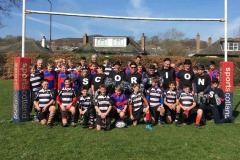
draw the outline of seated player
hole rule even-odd
[[[96,117],[96,126],[97,130],[101,130],[101,128],[105,128],[106,130],[110,130],[110,119],[109,114],[112,108],[111,101],[110,103],[110,98],[107,94],[106,96],[106,86],[103,84],[102,83],[99,87],[100,94],[96,96],[94,103],[96,112],[97,112]]]
[[[146,129],[152,130],[152,126],[150,124],[150,117],[149,106],[147,101],[143,94],[139,92],[140,86],[139,84],[134,84],[133,87],[134,92],[131,95],[129,99],[129,106],[130,118],[133,122],[133,125],[136,126],[138,122],[143,116],[144,112],[146,115]],[[143,104],[144,102],[145,106],[144,108]]]
[[[180,94],[179,99],[179,105],[180,107],[183,111],[183,121],[184,125],[186,125],[189,119],[189,116],[193,114],[197,114],[195,127],[198,129],[202,129],[202,127],[200,125],[200,121],[203,113],[202,109],[200,109],[196,108],[196,102],[194,101],[194,97],[192,93],[190,93],[190,87],[186,85],[183,85],[183,93]]]
[[[231,116],[230,116],[226,118],[221,118],[221,112],[218,110],[221,110],[222,106],[222,102],[224,102],[224,97],[223,90],[218,87],[219,83],[218,79],[217,78],[213,78],[211,84],[211,88],[207,91],[208,93],[209,100],[209,104],[204,104],[204,103],[200,105],[200,108],[203,109],[204,113],[202,120],[205,122],[206,121],[205,117],[206,117],[207,110],[211,110],[213,115],[213,117],[215,124],[228,123],[234,123],[235,118]]]
[[[127,99],[125,95],[125,94],[122,93],[121,88],[119,85],[115,86],[115,93],[110,96],[113,109],[116,109],[114,110],[118,113],[115,115],[116,123],[117,121],[121,121],[125,122],[125,118],[126,118],[125,116],[127,108]],[[125,124],[126,126],[126,123]]]
[[[71,126],[74,127],[76,126],[75,121],[75,107],[74,105],[77,100],[76,93],[74,89],[71,85],[70,78],[66,78],[64,81],[65,85],[65,87],[61,88],[58,94],[57,99],[57,103],[59,104],[62,118],[62,127],[67,127],[68,125],[67,120],[69,111],[71,114]]]
[[[87,86],[83,86],[81,89],[81,92],[82,94],[83,95],[79,96],[77,104],[79,110],[80,116],[81,117],[83,116],[84,123],[83,124],[84,127],[89,127],[87,128],[92,129],[94,128],[94,122],[95,112],[92,102],[92,100],[89,94],[88,93],[88,88]],[[88,123],[90,119],[90,125],[88,126]]]
[[[36,92],[36,95],[34,101],[35,109],[37,112],[38,113],[37,116],[40,122],[45,125],[46,123],[48,128],[52,128],[53,124],[52,125],[52,120],[56,111],[56,109],[54,105],[54,95],[53,95],[51,90],[49,89],[48,88],[49,83],[48,80],[44,79],[41,84],[42,84],[42,89]]]
[[[150,108],[149,108],[152,118],[152,124],[155,124],[158,117],[156,116],[159,115],[157,112],[160,112],[159,120],[158,121],[159,125],[162,127],[164,126],[162,122],[165,114],[165,110],[163,106],[163,93],[161,89],[159,88],[158,81],[158,77],[152,77],[151,80],[152,87],[149,88],[146,92],[146,98],[149,104]]]
[[[180,113],[181,109],[179,105],[178,106],[179,101],[178,96],[179,98],[178,92],[176,90],[176,83],[177,82],[173,81],[169,83],[169,89],[166,90],[164,94],[164,105],[166,112],[166,122],[168,123],[172,123],[172,117],[175,113],[176,110],[175,124],[176,126],[180,126],[179,123]]]

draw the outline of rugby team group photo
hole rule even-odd
[[[93,54],[89,63],[84,56],[78,60],[59,58],[54,61],[44,62],[43,59],[38,59],[36,63],[31,65],[30,69],[31,103],[29,110],[35,122],[39,122],[49,128],[53,128],[56,121],[60,122],[62,127],[81,127],[100,130],[110,130],[114,128],[126,128],[130,125],[136,126],[145,124],[146,129],[151,130],[155,127],[167,127],[172,123],[177,127],[185,126],[191,123],[195,123],[195,129],[201,129],[206,125],[206,121],[212,119],[216,124],[225,123],[234,123],[234,117],[230,116],[226,118],[222,116],[224,105],[224,94],[219,85],[219,72],[216,68],[214,60],[207,66],[202,65],[192,66],[191,59],[186,59],[181,63],[178,64],[172,63],[170,58],[166,58],[161,62],[154,61],[149,66],[145,66],[141,63],[142,57],[137,55],[133,60],[128,62],[126,66],[122,66],[120,61],[115,61],[110,63],[110,57],[105,55],[103,64],[99,63],[97,54]]]

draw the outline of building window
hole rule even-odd
[[[124,39],[113,39],[113,46],[124,46]]]
[[[228,51],[238,51],[238,43],[228,43],[227,48]]]
[[[99,38],[97,39],[96,40],[96,46],[107,46],[108,44],[108,42],[107,44],[108,40],[103,38]]]

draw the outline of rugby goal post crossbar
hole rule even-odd
[[[25,45],[24,47],[25,41],[25,36],[26,18],[26,14],[48,14],[52,15],[69,16],[81,17],[90,18],[98,18],[113,19],[132,20],[137,20],[156,21],[213,21],[224,22],[224,33],[225,41],[224,46],[225,50],[224,57],[225,63],[227,60],[227,4],[228,6],[227,1],[229,0],[224,0],[224,18],[156,18],[140,17],[136,17],[116,16],[99,15],[85,14],[70,13],[58,12],[52,12],[44,11],[30,10],[26,10],[26,0],[23,0],[22,22],[22,57],[26,56],[25,55]]]

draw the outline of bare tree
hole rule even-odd
[[[22,1],[23,0],[0,0],[0,28],[4,27],[5,26],[3,22],[3,17],[5,17],[10,18],[11,16],[11,10],[15,7],[19,9],[21,9]],[[27,0],[30,1],[35,1],[33,0]]]
[[[235,31],[233,35],[234,37],[235,38],[240,38],[240,25],[236,32]]]

